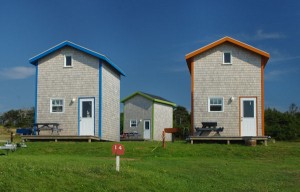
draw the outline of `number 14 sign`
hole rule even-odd
[[[124,147],[122,144],[114,144],[112,147],[112,154],[114,155],[121,156],[119,155],[124,155],[125,148]]]

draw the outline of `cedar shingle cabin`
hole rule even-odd
[[[135,92],[135,93],[123,99],[121,102],[124,103],[124,120],[123,133],[137,133],[137,138],[147,140],[153,140],[162,141],[162,131],[166,128],[173,128],[173,108],[176,104],[165,99],[161,97],[146,93],[142,92]],[[172,139],[170,134],[166,134],[166,141],[170,141]]]
[[[120,82],[121,76],[125,76],[124,72],[117,66],[109,60],[106,56],[73,43],[69,41],[65,41],[37,55],[29,60],[30,63],[36,66],[36,77],[35,108],[36,112],[35,123],[47,123],[51,122],[60,123],[59,127],[63,129],[59,135],[78,136],[94,136],[102,140],[119,141],[120,129]],[[52,134],[44,131],[40,134]]]
[[[186,60],[191,76],[191,96],[192,128],[191,132],[193,133],[195,127],[202,127],[202,122],[217,122],[219,127],[224,127],[224,131],[220,133],[223,136],[235,136],[239,137],[250,136],[264,136],[264,69],[270,56],[268,53],[229,37],[225,37],[186,55]],[[211,136],[215,133],[211,132],[208,136]]]

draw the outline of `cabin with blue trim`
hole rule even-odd
[[[58,123],[61,130],[60,135],[65,136],[94,136],[101,140],[120,141],[120,84],[121,76],[125,76],[125,73],[106,56],[76,44],[69,41],[65,41],[31,58],[29,62],[36,67],[35,96],[35,123]],[[51,134],[51,132],[43,131],[39,135],[44,135]]]
[[[123,135],[123,139],[134,139],[151,140],[162,141],[162,132],[166,128],[173,128],[173,109],[176,105],[176,104],[161,97],[151,94],[138,91],[120,101],[124,104]],[[172,140],[171,134],[166,134],[165,139],[167,142]]]

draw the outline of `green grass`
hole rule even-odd
[[[125,149],[125,155],[121,157],[120,173],[115,171],[115,158],[111,153],[112,142],[97,142],[93,143],[77,142],[33,142],[27,143],[28,147],[19,149],[15,152],[0,156],[0,191],[248,191],[300,191],[300,142],[283,142],[271,143],[266,147],[262,145],[251,147],[235,144],[231,145],[219,144],[188,144],[184,142],[167,143],[167,148],[162,150],[160,142],[123,142]]]

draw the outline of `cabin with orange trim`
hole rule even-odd
[[[231,137],[245,137],[250,136],[255,137],[260,137],[264,136],[264,69],[270,57],[269,53],[266,52],[230,37],[225,37],[190,53],[185,56],[191,79],[191,135],[195,135],[197,129],[203,127],[203,122],[216,122],[218,127],[223,127],[222,132],[218,132],[218,136]],[[206,131],[205,135],[201,134],[201,136],[215,136],[217,133],[213,131]]]

